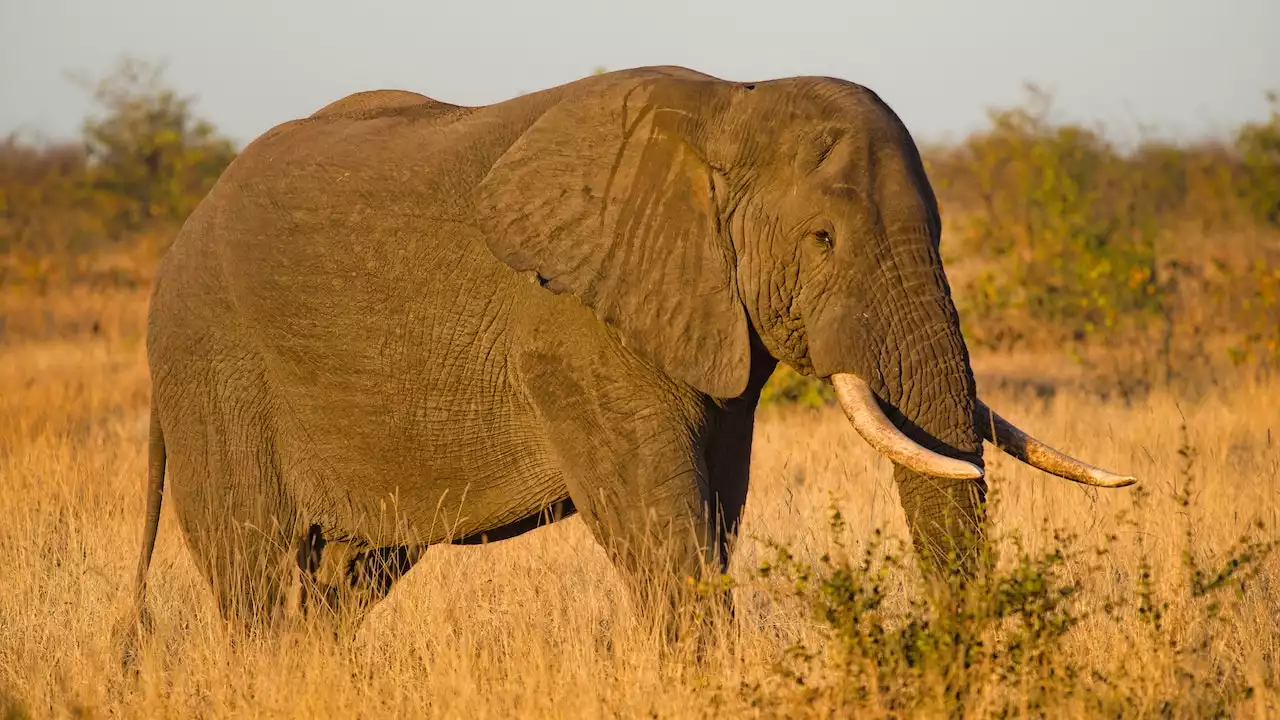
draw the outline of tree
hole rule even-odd
[[[236,154],[233,142],[219,134],[211,123],[193,115],[194,97],[180,95],[164,83],[163,66],[128,57],[121,60],[113,72],[97,80],[77,78],[103,112],[84,121],[83,132],[92,188],[113,198],[116,232],[133,231],[158,220],[181,222],[195,207]]]

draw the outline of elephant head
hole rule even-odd
[[[872,91],[847,81],[814,77],[747,83],[727,82],[681,69],[654,68],[609,74],[571,84],[532,117],[529,125],[480,184],[476,202],[491,251],[515,270],[536,272],[548,290],[575,295],[618,333],[625,344],[670,375],[715,398],[736,398],[748,388],[753,340],[778,360],[810,376],[830,379],[852,425],[872,446],[895,463],[895,476],[916,546],[936,560],[949,556],[967,567],[980,540],[986,490],[981,442],[984,438],[1032,465],[1079,482],[1116,487],[1134,482],[1070,459],[1027,436],[987,409],[979,398],[939,250],[941,228],[937,204],[912,137],[894,112]]]

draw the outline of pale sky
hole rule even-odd
[[[1022,103],[1024,81],[1050,89],[1062,119],[1104,124],[1114,138],[1133,138],[1143,125],[1174,139],[1224,134],[1239,122],[1267,117],[1266,90],[1280,90],[1280,0],[879,0],[728,0],[527,0],[500,2],[443,0],[0,0],[0,135],[16,130],[48,137],[72,137],[89,108],[85,92],[65,79],[68,70],[103,74],[122,53],[168,63],[167,80],[180,91],[198,96],[197,111],[242,144],[280,122],[307,114],[352,91],[399,87],[458,104],[484,104],[588,75],[596,65],[614,69],[653,64],[680,64],[731,80],[748,81],[803,74],[837,76],[867,85],[887,100],[919,140],[955,139],[986,124],[986,108]]]

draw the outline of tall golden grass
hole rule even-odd
[[[716,620],[706,653],[666,652],[634,611],[608,560],[576,518],[489,547],[434,547],[348,641],[338,642],[303,627],[276,638],[235,636],[222,624],[166,507],[149,587],[155,627],[135,679],[120,672],[109,630],[128,604],[142,521],[148,379],[145,364],[143,290],[28,299],[4,298],[8,343],[0,347],[0,717],[463,717],[946,716],[1275,716],[1280,709],[1280,564],[1261,547],[1240,549],[1241,535],[1270,539],[1280,501],[1280,387],[1253,379],[1229,383],[1189,401],[1158,390],[1130,404],[1061,392],[1048,397],[991,386],[983,391],[1002,412],[1059,448],[1141,477],[1143,489],[1095,492],[1040,474],[994,452],[988,454],[1006,595],[1060,590],[1074,620],[1061,637],[1029,641],[1044,652],[990,656],[1019,637],[1019,618],[978,622],[985,645],[967,649],[958,665],[947,652],[924,653],[913,670],[894,660],[903,644],[867,645],[868,619],[892,631],[939,616],[912,609],[926,594],[910,561],[899,565],[873,553],[882,608],[872,611],[829,591],[860,559],[879,528],[890,540],[906,537],[888,465],[862,443],[835,410],[777,407],[761,412],[744,534],[731,571],[737,587],[737,618]],[[799,586],[795,572],[759,573],[762,563],[778,564],[775,541],[815,571]],[[1194,591],[1235,560],[1241,563],[1222,588],[1199,598]],[[1063,550],[1064,558],[1043,566],[1016,560],[1015,535],[1032,556]],[[878,666],[905,673],[903,682],[858,680]],[[1057,605],[1032,602],[1020,611],[1059,617]],[[840,510],[847,532],[829,530],[831,508]]]

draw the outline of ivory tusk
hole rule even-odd
[[[1031,466],[1060,477],[1089,486],[1108,488],[1119,488],[1137,483],[1136,477],[1115,474],[1068,456],[1046,445],[1013,425],[989,408],[979,398],[976,403],[976,418],[980,435],[1004,452]]]
[[[916,443],[899,430],[883,413],[874,394],[866,382],[854,375],[846,373],[836,373],[831,378],[840,405],[856,431],[877,451],[895,463],[919,473],[936,477],[956,479],[976,479],[984,477],[984,470],[971,463],[936,453]]]

